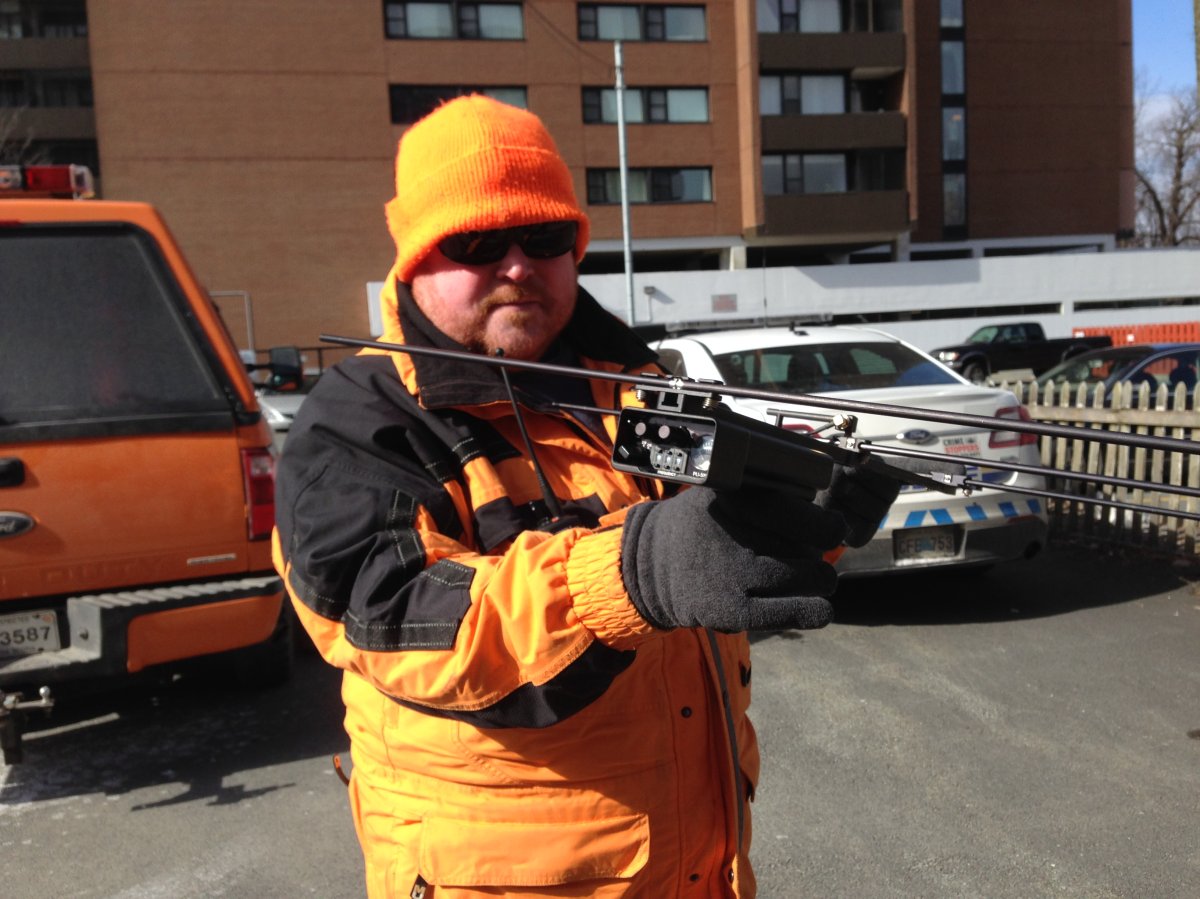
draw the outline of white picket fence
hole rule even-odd
[[[1122,384],[1108,398],[1101,387],[1090,397],[1082,384],[1075,391],[1020,381],[1003,384],[1017,395],[1035,421],[1080,425],[1102,430],[1181,439],[1196,442],[1196,453],[1141,449],[1059,437],[1040,437],[1041,463],[1064,474],[1052,478],[1052,489],[1078,496],[1093,496],[1163,509],[1159,512],[1130,511],[1075,501],[1049,500],[1051,536],[1088,542],[1128,545],[1188,558],[1200,553],[1197,538],[1200,522],[1170,514],[1174,511],[1200,512],[1200,499],[1164,492],[1155,486],[1170,485],[1200,488],[1200,411],[1200,386],[1191,392],[1179,384],[1172,394],[1164,383],[1158,386]],[[1145,486],[1131,487],[1096,486],[1071,476],[1072,472],[1132,478]]]

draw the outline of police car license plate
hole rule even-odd
[[[936,527],[907,529],[894,532],[893,537],[894,558],[898,561],[921,561],[935,559],[953,558],[956,554],[956,529],[953,525]]]
[[[61,648],[56,614],[52,611],[38,611],[11,615],[0,616],[0,657],[27,655]]]

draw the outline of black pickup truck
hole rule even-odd
[[[1064,360],[1088,350],[1111,345],[1110,336],[1046,338],[1042,326],[1035,322],[985,325],[979,328],[961,344],[934,349],[931,353],[939,360],[973,382],[982,383],[992,372],[1027,369],[1037,375]]]

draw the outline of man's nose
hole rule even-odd
[[[524,280],[533,273],[533,263],[516,242],[510,244],[506,253],[499,263],[499,273],[510,280],[518,282]]]

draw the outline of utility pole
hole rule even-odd
[[[628,324],[631,328],[635,323],[635,316],[628,185],[628,171],[626,145],[622,43],[617,39],[614,43],[615,75],[615,86],[618,132],[619,167],[622,213],[622,226]]]

